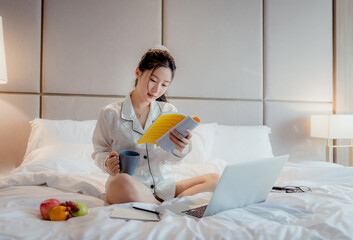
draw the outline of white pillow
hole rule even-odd
[[[93,150],[92,144],[53,144],[36,149],[29,153],[25,158],[23,162],[20,167],[19,167],[14,171],[19,172],[53,172],[69,174],[87,172],[102,172],[96,165],[91,157]]]
[[[183,160],[184,163],[205,163],[210,156],[211,158],[214,141],[215,132],[217,124],[218,123],[210,123],[206,124],[199,124],[192,132],[192,136],[191,140],[192,144],[192,150]]]
[[[92,144],[92,138],[94,129],[96,124],[96,120],[81,121],[65,120],[53,120],[41,119],[37,118],[30,122],[31,126],[31,132],[29,138],[27,147],[25,157],[29,154],[36,149],[47,146],[55,144]]]
[[[29,139],[25,156],[20,171],[56,171],[64,173],[88,171],[94,171],[98,169],[94,163],[90,155],[93,151],[92,146],[92,137],[94,129],[96,125],[96,120],[83,121],[63,120],[50,120],[37,118],[30,122],[32,129]],[[193,136],[191,140],[192,142],[192,151],[184,158],[183,162],[188,163],[205,163],[212,153],[214,136],[217,123],[211,123],[207,124],[201,124],[192,132]]]
[[[244,161],[273,157],[272,149],[269,137],[271,130],[268,126],[235,126],[217,125],[215,134],[214,141],[213,151],[211,156],[213,157],[222,159],[230,163],[234,163]]]

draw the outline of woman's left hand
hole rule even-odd
[[[182,153],[185,148],[186,147],[188,146],[191,140],[190,140],[192,136],[191,131],[187,129],[186,131],[188,136],[184,137],[176,130],[173,131],[173,133],[171,132],[169,137],[171,141],[175,144],[177,150],[181,153]]]

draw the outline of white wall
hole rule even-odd
[[[203,122],[216,122],[229,125],[270,125],[273,133],[271,137],[275,154],[290,153],[293,161],[308,159],[323,160],[325,140],[310,139],[308,121],[311,114],[332,112],[332,0],[192,0],[151,0],[147,1],[129,0],[120,1],[112,0],[103,1],[91,0],[0,0],[0,14],[3,18],[9,80],[8,85],[0,85],[0,129],[7,129],[0,133],[0,163],[9,167],[17,166],[21,162],[29,132],[28,121],[36,117],[79,120],[96,118],[101,107],[114,100],[125,96],[133,87],[134,71],[142,54],[153,45],[163,43],[168,47],[176,59],[177,67],[176,76],[168,92],[170,101],[181,111],[198,115]]]
[[[266,0],[264,8],[264,60],[265,124],[271,126],[273,133],[271,138],[275,154],[291,153],[291,160],[325,160],[324,140],[310,138],[310,115],[317,114],[332,114],[333,89],[332,72],[332,0]]]

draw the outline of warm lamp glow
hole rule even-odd
[[[329,139],[353,139],[353,115],[315,115],[311,117],[311,136],[314,137]]]
[[[333,148],[340,148],[349,147],[349,165],[353,167],[353,141],[352,143],[353,135],[353,115],[315,115],[311,117],[311,137],[323,138],[327,139],[326,156],[326,160],[331,163],[332,156],[332,152]],[[341,139],[350,139],[350,145],[339,145]],[[331,145],[332,139],[338,139],[338,145]]]
[[[4,40],[3,30],[2,19],[0,15],[0,84],[4,84],[8,82],[7,76],[6,63],[5,53]]]

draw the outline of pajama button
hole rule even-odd
[[[147,156],[145,155],[142,157],[145,159],[147,159]]]
[[[149,186],[153,189],[154,187],[154,185]]]

